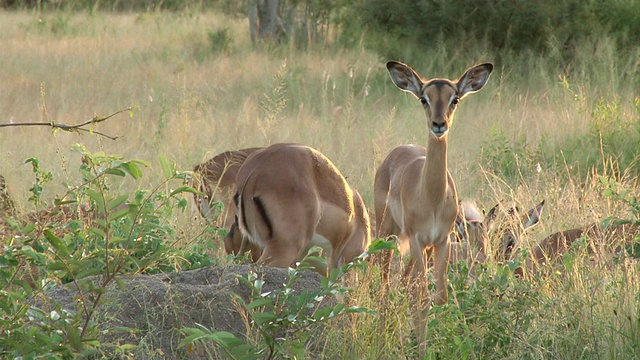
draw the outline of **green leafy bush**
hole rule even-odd
[[[68,191],[64,198],[56,200],[56,208],[45,209],[40,199],[47,183],[53,180],[51,173],[41,170],[38,159],[29,159],[35,176],[31,199],[39,211],[24,219],[5,219],[4,230],[11,232],[3,241],[0,259],[0,356],[30,358],[48,357],[69,359],[81,355],[100,354],[102,345],[97,339],[99,329],[93,319],[108,285],[118,281],[118,275],[157,272],[191,268],[212,264],[203,252],[174,249],[171,241],[176,235],[172,227],[165,219],[176,209],[184,209],[187,201],[179,194],[196,191],[183,184],[189,175],[176,170],[174,165],[160,160],[166,180],[154,189],[136,191],[132,198],[127,194],[115,194],[112,189],[113,180],[129,176],[136,180],[143,176],[142,168],[149,166],[146,162],[135,160],[127,161],[117,156],[90,153],[81,145],[75,149],[83,155],[83,164],[80,169],[81,185],[67,185]],[[77,290],[78,312],[66,311],[46,296],[46,290],[61,284],[68,284]],[[175,190],[164,192],[165,186],[174,182],[180,183]]]
[[[592,37],[609,36],[617,40],[620,50],[639,45],[637,28],[640,21],[640,13],[637,2],[631,0],[614,2],[562,0],[526,1],[511,1],[461,0],[445,1],[375,0],[375,1],[351,1],[342,23],[344,30],[343,37],[346,42],[361,39],[363,27],[368,33],[365,37],[369,46],[387,58],[412,58],[414,51],[420,53],[426,48],[435,48],[443,42],[450,43],[463,53],[485,42],[498,56],[516,52],[530,52],[542,54],[558,54],[558,58],[546,60],[566,64],[572,60],[572,46]]]
[[[288,270],[289,279],[281,288],[268,292],[263,291],[264,281],[255,273],[251,273],[246,277],[238,277],[238,280],[251,290],[251,295],[248,303],[240,295],[232,294],[237,303],[247,312],[250,322],[253,335],[246,338],[240,338],[228,332],[211,330],[202,326],[182,329],[187,336],[180,344],[184,347],[194,344],[206,345],[209,341],[231,359],[259,359],[306,358],[309,344],[324,324],[335,318],[352,313],[364,313],[373,314],[371,310],[356,306],[348,306],[343,302],[336,302],[336,295],[345,296],[350,290],[341,284],[348,272],[366,266],[362,257],[331,271],[330,276],[321,278],[322,289],[295,291],[293,286],[299,278],[302,271],[307,271],[312,268],[311,263],[324,262],[323,258],[310,253],[296,269],[292,268]]]

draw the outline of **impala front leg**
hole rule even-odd
[[[434,246],[433,257],[434,269],[434,273],[436,280],[436,293],[435,302],[438,306],[447,303],[448,299],[447,290],[447,274],[450,250],[449,242],[445,240]]]
[[[410,251],[411,257],[410,261],[405,271],[405,280],[414,293],[415,294],[418,306],[418,310],[421,311],[430,301],[428,291],[426,272],[426,258],[424,250],[416,240],[415,244],[413,238],[412,241]]]

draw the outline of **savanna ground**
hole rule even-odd
[[[54,179],[44,186],[42,204],[66,194],[65,184],[79,184],[82,154],[71,149],[79,142],[91,153],[116,154],[150,163],[141,179],[117,181],[109,189],[122,194],[156,187],[165,181],[160,156],[185,171],[214,155],[227,150],[293,141],[315,147],[335,162],[372,210],[374,169],[392,148],[402,143],[426,143],[427,133],[424,115],[417,100],[393,87],[383,64],[387,61],[359,45],[349,49],[332,46],[331,40],[300,51],[293,46],[251,46],[247,22],[212,13],[141,13],[137,14],[1,12],[0,17],[0,123],[37,122],[76,123],[133,106],[132,115],[121,114],[93,127],[96,131],[120,137],[115,141],[93,134],[53,132],[47,127],[10,127],[0,129],[0,170],[21,213],[33,211],[32,192],[35,177],[27,158],[39,158],[40,168],[51,173]],[[620,59],[611,43],[601,40],[596,47],[576,48],[572,70],[565,74],[545,64],[545,58],[525,55],[502,56],[484,90],[461,101],[450,136],[449,165],[461,197],[488,209],[497,203],[529,209],[544,198],[546,205],[540,225],[525,234],[519,246],[526,250],[549,233],[598,221],[610,216],[637,221],[638,210],[605,193],[608,188],[638,196],[638,145],[640,141],[640,99],[638,95],[638,61]],[[477,269],[472,281],[461,264],[450,267],[450,304],[433,308],[428,335],[431,358],[631,359],[640,357],[640,279],[638,262],[626,256],[593,264],[579,247],[576,256],[567,256],[556,270],[522,280],[515,279],[507,266],[491,261]],[[400,285],[392,289],[388,302],[380,300],[379,269],[369,266],[348,298],[351,303],[379,312],[388,305],[394,315],[382,330],[377,316],[355,313],[335,320],[324,331],[326,343],[314,353],[327,358],[393,359],[416,356],[408,302]],[[174,211],[160,220],[173,230],[169,243],[176,248],[199,246],[218,264],[229,264],[217,238],[195,211],[190,194],[183,195],[188,202],[185,211]],[[411,64],[421,75],[455,78],[473,64],[494,60],[491,52],[479,44],[461,50],[452,46],[424,49],[422,60]],[[166,193],[179,184],[166,183]]]

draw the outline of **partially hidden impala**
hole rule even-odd
[[[435,304],[445,304],[448,298],[446,280],[450,249],[449,236],[453,229],[458,211],[458,200],[454,181],[448,170],[447,161],[448,134],[453,122],[454,113],[460,100],[469,94],[479,91],[487,83],[494,66],[489,63],[479,64],[468,69],[456,80],[438,78],[427,80],[422,78],[408,65],[390,60],[386,65],[392,81],[399,89],[411,93],[421,102],[427,119],[428,139],[426,148],[418,145],[401,145],[392,150],[381,164],[375,175],[374,190],[374,203],[378,237],[397,236],[400,248],[409,243],[411,261],[405,273],[412,287],[417,287],[419,312],[423,311],[421,304],[427,289],[425,249],[433,249],[433,263],[436,285]],[[390,271],[391,254],[389,251],[383,261],[383,276]],[[424,326],[418,326],[418,337],[423,340]]]
[[[262,148],[257,147],[225,151],[194,167],[194,176],[193,185],[200,193],[194,195],[195,202],[201,215],[211,223],[218,226],[230,230],[224,240],[224,246],[227,254],[241,255],[248,251],[255,262],[259,257],[261,250],[244,241],[235,223],[235,217],[236,211],[233,197],[236,191],[235,185],[237,173],[249,155]],[[216,202],[221,204],[221,213],[216,215]]]
[[[370,220],[363,201],[358,192],[351,187],[336,166],[325,155],[310,147],[297,144],[274,144],[250,155],[239,170],[237,178],[237,193],[235,199],[237,207],[237,226],[250,243],[263,250],[257,263],[277,267],[290,267],[303,258],[312,246],[320,246],[329,260],[328,265],[333,268],[350,261],[367,250],[371,240]],[[322,273],[326,273],[327,269],[317,269]]]
[[[454,263],[464,259],[471,266],[476,262],[480,263],[486,260],[491,250],[489,238],[494,238],[498,240],[496,248],[492,250],[495,260],[504,261],[509,259],[521,236],[530,228],[538,224],[545,204],[544,200],[526,213],[521,213],[516,206],[502,211],[499,203],[487,212],[486,217],[472,202],[464,201],[459,204],[459,211],[455,223],[455,231],[451,234],[450,263]],[[499,216],[498,213],[504,213],[504,216]]]
[[[515,270],[515,274],[522,276],[526,270],[533,272],[548,264],[553,265],[559,261],[564,253],[571,250],[577,240],[583,238],[587,241],[586,250],[589,255],[600,255],[625,253],[629,256],[635,258],[640,257],[640,226],[635,223],[613,222],[606,226],[600,223],[593,223],[587,226],[555,232],[546,237],[533,247],[531,257],[525,261],[524,268],[520,267]]]

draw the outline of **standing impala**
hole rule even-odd
[[[264,250],[257,263],[277,267],[287,267],[302,259],[313,245],[321,246],[329,259],[328,266],[335,267],[343,262],[347,262],[366,251],[370,243],[370,224],[368,214],[360,195],[350,187],[343,175],[329,159],[313,148],[295,144],[276,144],[256,152],[246,159],[237,176],[237,224],[242,233],[254,245]],[[317,269],[325,274],[325,269]]]
[[[421,101],[426,115],[429,134],[426,148],[418,145],[401,145],[392,150],[376,172],[374,188],[376,222],[379,237],[396,235],[401,246],[409,242],[411,261],[416,266],[410,266],[404,274],[410,276],[412,286],[418,286],[420,302],[426,290],[426,261],[424,253],[426,249],[433,249],[436,289],[435,304],[447,303],[446,276],[449,258],[449,235],[453,228],[458,210],[457,206],[458,202],[455,184],[447,168],[447,152],[448,132],[452,124],[454,112],[460,100],[468,94],[481,90],[488,80],[494,65],[488,63],[477,65],[469,69],[457,80],[439,79],[423,80],[410,66],[390,60],[386,65],[393,82],[401,90],[411,93]],[[383,274],[388,273],[392,253],[388,253],[384,262]],[[425,332],[421,326],[419,334]]]

